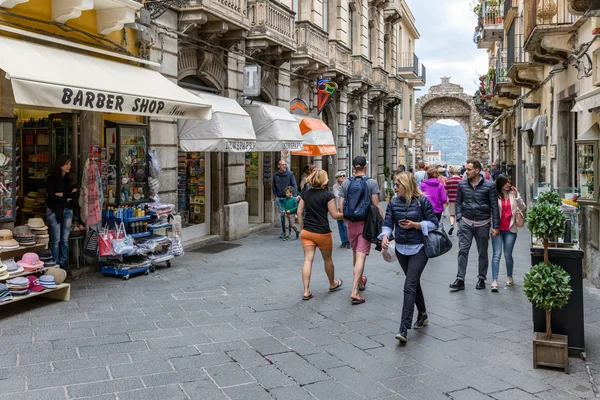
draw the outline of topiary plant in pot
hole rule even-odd
[[[547,191],[539,194],[537,201],[539,203],[547,203],[552,205],[556,207],[560,207],[562,205],[562,201],[558,193],[554,191]]]
[[[532,267],[529,272],[525,274],[524,285],[524,291],[528,299],[535,307],[544,310],[546,319],[546,334],[536,332],[533,345],[534,369],[539,365],[564,368],[566,373],[568,366],[568,339],[566,335],[553,335],[551,327],[552,310],[563,308],[569,301],[572,290],[570,284],[570,275],[561,267],[549,262],[549,239],[562,235],[564,230],[565,216],[559,208],[550,202],[540,202],[528,212],[527,225],[532,235],[541,239],[544,247],[544,261]]]

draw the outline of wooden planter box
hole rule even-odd
[[[551,339],[545,339],[545,333],[535,332],[533,343],[533,365],[534,369],[539,366],[552,367],[564,369],[565,373],[568,373],[568,367],[569,363],[568,356],[568,337],[564,335],[553,334]]]

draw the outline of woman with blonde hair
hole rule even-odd
[[[327,214],[329,213],[336,220],[343,219],[343,214],[338,211],[333,194],[327,190],[328,178],[327,172],[323,170],[314,171],[307,179],[307,183],[311,186],[301,196],[297,211],[298,221],[302,230],[300,235],[304,252],[304,261],[302,269],[302,278],[304,286],[303,300],[309,300],[314,297],[309,287],[312,271],[312,266],[317,247],[319,248],[324,262],[324,266],[329,282],[329,291],[333,292],[341,288],[343,281],[334,279],[334,264],[332,258],[332,252],[333,246],[332,235]]]
[[[418,316],[413,329],[420,329],[428,324],[428,319],[423,292],[420,283],[420,277],[428,261],[424,248],[423,236],[427,236],[428,232],[438,227],[438,219],[429,200],[418,188],[415,177],[409,173],[403,172],[394,177],[394,189],[397,195],[388,204],[382,231],[379,237],[382,241],[382,246],[385,250],[389,247],[392,233],[394,233],[395,243],[395,252],[400,265],[406,276],[404,286],[404,296],[401,323],[396,339],[402,342],[407,342],[407,331],[411,328],[415,305],[418,311]]]

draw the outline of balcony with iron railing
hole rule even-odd
[[[399,75],[406,79],[416,79],[419,75],[419,59],[415,53],[411,52],[407,52],[405,53],[400,53],[399,56],[400,60],[400,64],[398,69]]]
[[[532,55],[533,60],[545,64],[551,65],[565,61],[571,53],[572,49],[570,45],[562,49],[554,44],[544,49],[543,37],[550,35],[557,39],[564,34],[565,42],[567,42],[569,37],[577,31],[579,24],[580,16],[572,15],[569,8],[569,4],[567,0],[525,0],[523,16],[524,26],[524,49]]]
[[[329,51],[328,34],[318,26],[308,21],[297,21],[296,26],[297,49],[292,58],[292,65],[296,68],[300,68],[307,67],[314,70],[329,65]]]
[[[296,50],[294,12],[283,4],[275,0],[248,0],[248,16],[250,28],[248,35],[247,48],[261,48],[282,46],[284,50],[291,51]]]
[[[496,75],[495,79],[496,85],[500,85],[508,83],[511,83],[511,80],[508,78],[507,73],[508,68],[507,51],[506,49],[500,48],[498,51],[496,59],[496,64],[495,71]]]
[[[421,64],[421,71],[420,76],[419,74],[416,84],[413,86],[425,86],[426,82],[426,69],[425,65]]]
[[[475,30],[474,41],[480,49],[485,48],[490,48],[495,41],[499,41],[503,40],[504,30],[503,20],[504,16],[504,0],[480,0],[479,4],[476,6],[475,10],[478,16],[478,25]]]
[[[249,28],[247,14],[247,0],[189,0],[178,7],[178,10],[182,12],[182,18],[186,19],[187,14],[194,15],[198,12],[205,12],[210,15],[224,21],[235,25],[247,30]]]

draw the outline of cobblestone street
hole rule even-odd
[[[466,291],[450,294],[448,286],[456,277],[456,246],[449,255],[429,261],[422,280],[431,324],[422,331],[409,331],[408,345],[400,346],[394,338],[399,324],[403,280],[398,263],[387,263],[375,252],[369,257],[365,274],[369,277],[364,305],[352,306],[349,299],[352,275],[351,251],[338,249],[339,239],[335,230],[336,247],[334,254],[337,276],[345,281],[342,291],[329,294],[320,256],[315,261],[312,290],[316,298],[302,302],[301,264],[302,252],[299,241],[280,242],[277,229],[270,229],[233,243],[223,243],[192,252],[175,261],[170,269],[160,268],[153,274],[125,280],[94,275],[73,281],[71,302],[32,301],[16,306],[2,307],[0,346],[0,399],[52,400],[82,398],[98,400],[119,399],[169,400],[182,399],[277,399],[284,400],[323,399],[568,399],[596,397],[590,376],[595,374],[600,354],[600,292],[587,284],[585,289],[587,361],[571,357],[569,376],[556,369],[532,369],[531,343],[532,335],[531,308],[522,291],[523,274],[530,264],[528,252],[529,236],[522,230],[515,251],[516,286],[492,294],[489,290],[475,291],[476,251],[472,248]],[[504,281],[504,265],[500,277]]]

